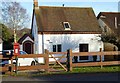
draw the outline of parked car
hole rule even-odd
[[[9,60],[0,60],[0,66],[6,66],[4,65],[9,64],[8,61]]]
[[[36,65],[37,62],[35,58],[18,58],[18,66],[27,66]],[[23,56],[28,54],[24,51],[20,51],[20,56]],[[16,60],[13,60],[13,63],[16,63]],[[10,64],[10,59],[9,62]]]
[[[31,66],[31,65],[36,65],[37,62],[35,58],[18,58],[18,66]],[[13,50],[7,50],[7,51],[4,51],[4,53],[5,55],[2,56],[13,56],[13,53],[14,51]],[[4,65],[6,65],[6,64],[11,64],[11,60],[3,60],[0,62],[0,65],[4,66]],[[27,55],[27,53],[25,51],[20,51],[20,55],[19,56],[24,56],[24,55]],[[16,60],[13,60],[13,63],[16,64]],[[9,52],[8,51],[9,51]],[[7,53],[7,54],[6,54]]]
[[[2,54],[4,57],[10,56],[13,56],[13,50],[4,50],[3,49]]]

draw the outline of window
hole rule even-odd
[[[68,23],[64,23],[65,28],[70,28]]]
[[[57,47],[57,51],[60,52],[61,52],[61,44],[58,44]]]
[[[88,52],[89,49],[88,44],[79,44],[79,52]],[[80,58],[78,59],[83,60],[88,60],[88,56],[80,56]]]
[[[53,52],[56,52],[56,45],[53,45]]]
[[[65,30],[70,30],[71,27],[70,26],[69,22],[63,22],[63,23]]]
[[[53,45],[53,52],[61,52],[62,50],[62,45],[60,44],[56,44],[58,45]]]

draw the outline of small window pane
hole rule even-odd
[[[69,22],[63,22],[63,23],[65,30],[70,30],[71,27],[70,26]]]
[[[64,23],[65,27],[66,28],[70,28],[68,23]]]
[[[61,44],[58,44],[57,47],[57,51],[60,52],[61,52]]]
[[[53,52],[56,52],[56,45],[53,45]]]

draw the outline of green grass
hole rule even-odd
[[[50,73],[42,72],[31,72],[33,73],[29,72],[31,73],[25,72],[23,72],[16,75],[17,74],[13,74],[13,76],[29,76],[27,77],[32,76],[37,76],[48,75],[61,74],[65,74],[78,73],[98,73],[111,72],[120,72],[120,66],[104,66],[101,70],[101,67],[79,67],[73,68],[73,71],[71,72],[65,72],[67,71],[59,72],[48,72]],[[59,70],[64,70],[61,68],[59,68]]]
[[[104,72],[120,72],[120,68],[119,70],[120,66],[106,66],[101,69],[101,67],[85,67],[73,68],[73,71],[71,72],[78,73],[91,73]]]
[[[80,67],[72,68],[74,69],[70,72],[59,72],[55,73],[57,72],[51,73],[48,74],[64,74],[77,73],[105,73],[106,72],[107,73],[112,72],[110,73],[115,72],[120,72],[120,66],[104,66],[104,68],[103,66],[101,70],[101,67]],[[60,69],[61,69],[61,68],[60,67]]]

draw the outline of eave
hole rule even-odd
[[[39,30],[38,34],[101,34],[103,32],[86,32],[74,31],[48,31],[40,32]]]

